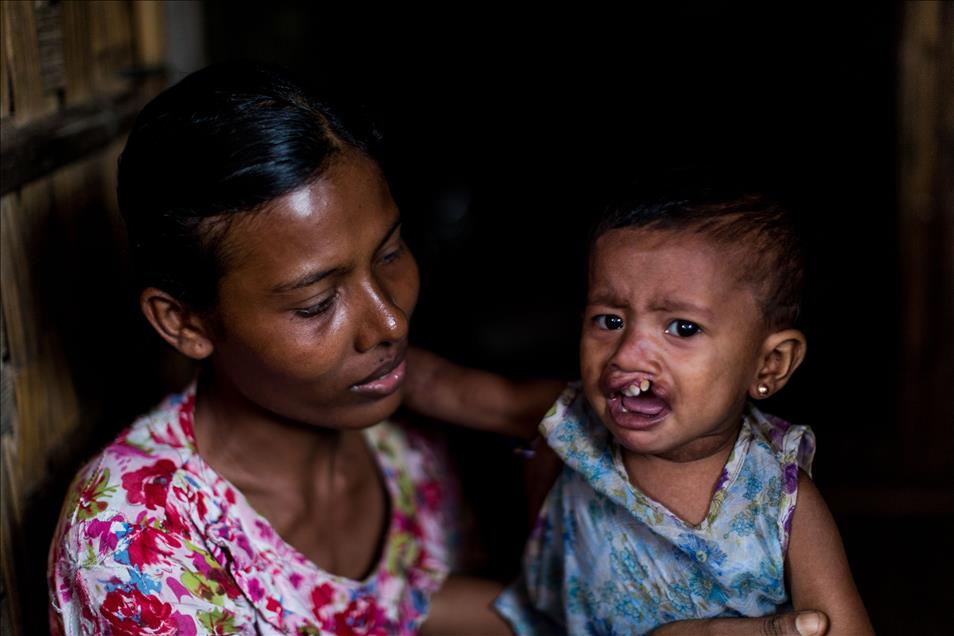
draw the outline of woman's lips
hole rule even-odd
[[[397,364],[384,369],[380,375],[351,386],[350,390],[355,393],[370,397],[384,397],[393,394],[403,383],[406,371],[406,362],[403,356]]]

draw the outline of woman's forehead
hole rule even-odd
[[[236,270],[255,269],[272,277],[284,278],[301,270],[320,266],[328,268],[345,267],[375,251],[379,243],[399,219],[399,212],[385,181],[373,161],[366,159],[362,161],[344,161],[337,163],[318,179],[272,202],[259,211],[240,219],[230,227],[225,241],[227,274]]]

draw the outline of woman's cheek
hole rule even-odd
[[[401,270],[398,282],[401,288],[401,297],[398,304],[405,313],[406,317],[410,318],[415,308],[419,293],[420,282],[419,279],[419,271],[415,260],[409,251],[405,255],[405,263]]]

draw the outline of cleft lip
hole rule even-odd
[[[665,395],[665,387],[660,385],[657,378],[651,374],[642,372],[624,374],[620,373],[611,375],[604,380],[603,385],[604,391],[609,399],[617,396],[627,387],[634,384],[639,385],[644,381],[647,380],[651,383],[651,387],[647,391],[661,397]]]

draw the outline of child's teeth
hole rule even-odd
[[[630,397],[636,397],[640,395],[641,391],[639,387],[635,384],[632,384],[625,387],[622,392],[625,396]]]
[[[639,389],[644,392],[648,390],[649,389],[651,385],[651,381],[647,379],[643,379],[639,385]]]

